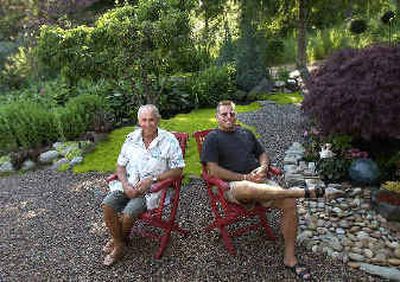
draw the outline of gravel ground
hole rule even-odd
[[[99,205],[106,192],[105,175],[96,173],[75,175],[71,173],[57,173],[50,170],[39,170],[31,173],[0,178],[0,213],[1,231],[0,281],[48,281],[61,280],[84,281],[268,281],[295,281],[295,276],[283,268],[282,249],[282,242],[274,243],[266,240],[265,235],[260,232],[254,232],[236,239],[237,257],[230,256],[225,250],[217,232],[204,233],[203,229],[212,218],[204,183],[196,178],[183,188],[178,216],[179,224],[190,231],[188,236],[173,235],[168,248],[160,260],[152,259],[157,246],[154,242],[134,236],[128,252],[122,261],[109,268],[103,266],[101,249],[108,237]],[[239,115],[242,121],[257,126],[268,151],[274,161],[279,163],[283,156],[283,150],[301,135],[300,115],[297,107],[266,104],[263,109],[255,113]],[[298,249],[298,258],[310,267],[315,281],[381,281],[360,271],[352,270],[342,263],[307,251],[300,245]],[[274,144],[267,141],[272,139]]]

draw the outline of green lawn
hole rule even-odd
[[[304,97],[298,92],[293,92],[295,93],[282,93],[270,94],[268,93],[260,95],[259,99],[264,100],[268,100],[273,101],[279,104],[285,104],[300,103],[302,102]]]
[[[161,128],[171,131],[187,132],[190,136],[185,158],[186,166],[184,172],[186,176],[191,175],[200,175],[201,168],[195,140],[191,135],[196,131],[216,127],[215,114],[215,108],[210,108],[204,109],[195,110],[187,114],[179,114],[172,118],[167,120],[161,120],[160,125]],[[111,172],[115,171],[117,157],[127,134],[131,132],[134,128],[133,126],[118,129],[111,132],[106,140],[99,143],[94,151],[86,155],[82,164],[75,166],[73,170],[80,173],[92,171],[107,172]],[[237,112],[244,112],[255,111],[261,107],[260,103],[255,102],[251,104],[243,106],[237,105]]]

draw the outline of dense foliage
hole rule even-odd
[[[104,105],[98,96],[85,94],[71,99],[64,107],[58,107],[51,109],[41,103],[37,102],[23,101],[19,100],[8,103],[0,107],[0,145],[2,153],[23,149],[35,148],[48,145],[57,140],[73,139],[77,137],[87,130],[103,125],[102,113]]]
[[[311,79],[306,83],[309,91],[303,102],[303,107],[306,113],[315,119],[324,132],[346,134],[366,139],[377,138],[400,138],[400,101],[399,97],[400,81],[400,65],[393,62],[400,62],[400,46],[395,47],[381,46],[374,46],[361,50],[343,50],[330,57],[322,67],[312,74]]]

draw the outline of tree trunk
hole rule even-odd
[[[309,73],[307,67],[307,47],[306,28],[307,6],[307,0],[298,0],[299,6],[298,30],[298,42],[297,63],[296,61],[297,68],[300,72],[303,79],[304,80],[308,79]]]

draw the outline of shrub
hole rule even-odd
[[[349,29],[351,33],[356,34],[360,34],[366,31],[367,29],[367,23],[362,19],[353,19],[350,23]]]
[[[398,89],[400,89],[400,64],[392,63],[400,61],[400,46],[395,47],[381,46],[373,46],[362,50],[343,50],[331,56],[321,68],[314,72],[306,83],[310,92],[304,96],[303,107],[305,113],[314,118],[320,128],[328,134],[347,134],[353,137],[366,139],[377,138],[395,138],[400,136],[400,114],[400,102]]]
[[[25,149],[38,147],[49,144],[51,142],[57,140],[57,131],[52,113],[44,106],[40,104],[27,101],[14,101],[0,107],[0,149],[7,152],[23,148]]]
[[[191,93],[196,104],[200,107],[214,106],[221,100],[228,99],[232,94],[235,89],[234,80],[235,72],[234,68],[230,65],[224,65],[226,66],[219,67],[213,66],[197,74],[192,76],[191,83]]]
[[[179,113],[185,113],[195,108],[195,105],[193,97],[191,94],[191,86],[190,82],[191,78],[190,74],[182,74],[169,77],[164,90],[160,97],[159,103],[158,104],[161,115],[164,118],[169,118]]]
[[[101,119],[102,112],[104,107],[102,99],[100,97],[93,95],[80,95],[80,96],[72,98],[66,103],[65,107],[56,108],[54,111],[58,125],[57,127],[60,135],[63,139],[71,140],[76,138],[83,133],[88,130],[93,129],[94,125],[97,121],[96,119]]]

